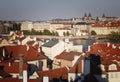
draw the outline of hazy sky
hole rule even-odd
[[[59,18],[65,18],[80,17],[80,18],[84,16],[84,13],[87,13],[91,12],[92,17],[97,17],[97,16],[101,17],[103,13],[107,16],[115,16],[120,17],[120,0],[0,0],[0,19],[5,20],[45,20]]]

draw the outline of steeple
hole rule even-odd
[[[91,14],[90,11],[88,17],[91,17]]]
[[[104,13],[102,16],[102,18],[106,17]]]
[[[87,14],[85,12],[84,17],[87,17]]]

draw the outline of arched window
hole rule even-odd
[[[115,64],[111,64],[110,66],[109,64],[109,70],[117,70],[117,66]]]

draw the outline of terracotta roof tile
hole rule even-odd
[[[81,54],[82,53],[73,51],[67,52],[63,51],[61,54],[56,56],[55,58],[58,59],[62,59],[71,61],[75,59],[74,58],[75,55],[80,56]]]
[[[4,66],[4,71],[8,73],[19,73],[19,63],[11,63],[10,67],[9,65],[9,61],[8,63],[0,63],[0,66]],[[28,65],[25,63],[23,65],[23,69],[26,70],[27,70]]]
[[[41,79],[42,78],[45,76],[48,76],[50,81],[51,80],[54,78],[59,79],[61,76],[62,78],[63,79],[68,79],[68,69],[65,67],[62,68],[51,70],[39,72],[38,73]]]
[[[27,60],[35,60],[46,59],[46,57],[40,53],[35,49],[33,47],[29,47],[28,45],[28,49],[27,51],[27,46],[23,45],[20,45],[16,46],[5,46],[6,50],[6,52],[9,52],[7,53],[12,54],[12,56],[16,59],[20,58],[19,57],[19,54],[23,54],[24,55],[24,59]]]

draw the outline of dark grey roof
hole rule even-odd
[[[50,40],[50,41],[42,45],[42,46],[47,47],[52,47],[58,43],[59,41],[56,39],[52,40]]]
[[[89,23],[83,22],[78,22],[74,25],[89,25]]]

